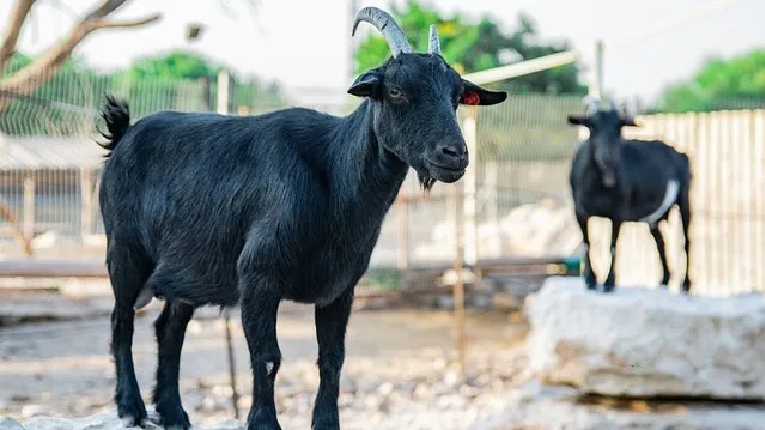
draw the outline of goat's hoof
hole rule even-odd
[[[340,425],[337,417],[316,416],[312,419],[311,430],[340,430]]]
[[[613,284],[604,284],[603,287],[603,293],[610,293],[614,292],[615,288],[615,285]]]
[[[686,295],[690,294],[691,286],[691,285],[689,281],[685,281],[681,286],[681,290],[684,295]]]
[[[247,429],[248,430],[282,430],[279,424],[277,423],[268,423],[265,422],[261,423],[249,423]]]
[[[274,416],[270,418],[261,414],[257,414],[253,417],[251,413],[247,423],[247,430],[282,430],[278,422]]]
[[[159,402],[156,406],[156,410],[159,416],[159,422],[165,429],[182,430],[189,430],[191,426],[188,415],[183,408],[180,402]]]
[[[131,399],[129,398],[124,401],[120,401],[117,406],[118,416],[123,423],[125,427],[137,427],[146,428],[147,414],[144,403],[140,396],[137,396]]]

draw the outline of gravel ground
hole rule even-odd
[[[353,314],[348,332],[347,353],[340,395],[341,418],[344,429],[465,429],[500,415],[513,405],[506,392],[518,382],[524,361],[521,345],[526,333],[526,326],[517,316],[495,312],[469,313],[468,324],[469,347],[466,381],[459,381],[453,354],[453,321],[449,312],[428,310],[357,311]],[[112,409],[113,367],[107,356],[109,319],[100,317],[90,320],[31,324],[0,329],[0,415],[23,419],[39,415],[66,417],[81,417]],[[233,417],[228,379],[222,321],[214,318],[218,311],[198,314],[189,327],[183,353],[181,373],[182,398],[193,424],[210,427]],[[316,347],[312,308],[285,302],[280,311],[277,329],[283,360],[276,387],[279,418],[284,429],[309,428],[311,411],[318,382],[318,373],[315,367]],[[137,320],[134,347],[137,374],[144,396],[148,400],[153,381],[156,348],[151,323],[158,313],[158,307],[153,305],[147,314]],[[246,346],[236,312],[233,316],[241,419],[245,418],[250,402],[250,381]]]

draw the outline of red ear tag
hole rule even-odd
[[[480,97],[477,93],[473,91],[469,91],[469,92],[464,93],[462,97],[462,103],[468,105],[476,105],[480,104]]]

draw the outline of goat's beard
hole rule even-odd
[[[426,176],[422,174],[418,173],[418,179],[420,184],[423,188],[426,193],[429,193],[436,181],[436,179]]]

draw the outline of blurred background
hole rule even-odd
[[[569,161],[582,134],[566,123],[566,115],[583,112],[583,95],[600,95],[624,104],[644,126],[624,131],[632,137],[660,138],[690,155],[695,182],[692,189],[691,272],[697,294],[716,298],[760,290],[765,280],[765,200],[760,195],[765,157],[765,3],[754,1],[644,0],[639,5],[600,0],[338,1],[274,0],[3,0],[0,7],[0,414],[24,419],[35,415],[82,416],[112,408],[113,368],[107,357],[110,288],[104,270],[105,240],[96,196],[103,157],[96,141],[104,92],[128,98],[133,119],[164,109],[252,115],[290,106],[307,106],[343,116],[359,103],[345,92],[355,75],[381,63],[390,56],[387,44],[370,25],[351,37],[352,20],[362,6],[378,6],[393,13],[418,53],[425,50],[429,25],[437,22],[444,58],[466,77],[489,88],[509,91],[508,102],[490,107],[460,109],[459,115],[472,155],[469,173],[458,185],[437,184],[429,196],[423,195],[412,172],[387,218],[369,270],[358,290],[357,310],[350,324],[342,416],[385,422],[405,403],[419,418],[440,410],[483,410],[510,387],[524,365],[520,351],[527,331],[523,300],[552,275],[579,276],[582,239],[574,219],[568,180]],[[216,311],[200,311],[189,328],[181,372],[184,403],[193,423],[203,424],[233,416],[224,337],[225,322]],[[308,419],[317,383],[312,309],[286,303],[280,311],[279,338],[285,358],[277,390],[279,412],[290,419]],[[646,225],[625,226],[618,245],[617,283],[654,286],[661,276],[658,255]],[[155,300],[138,320],[134,350],[141,389],[150,390],[154,368],[154,342],[150,325],[159,308]],[[673,289],[682,277],[683,257],[678,214],[673,211],[665,228]],[[240,409],[250,403],[246,346],[236,317],[232,318]],[[607,268],[610,224],[593,219],[594,268],[603,277]],[[466,343],[468,376],[454,369]],[[455,286],[464,291],[464,303],[451,295]]]

